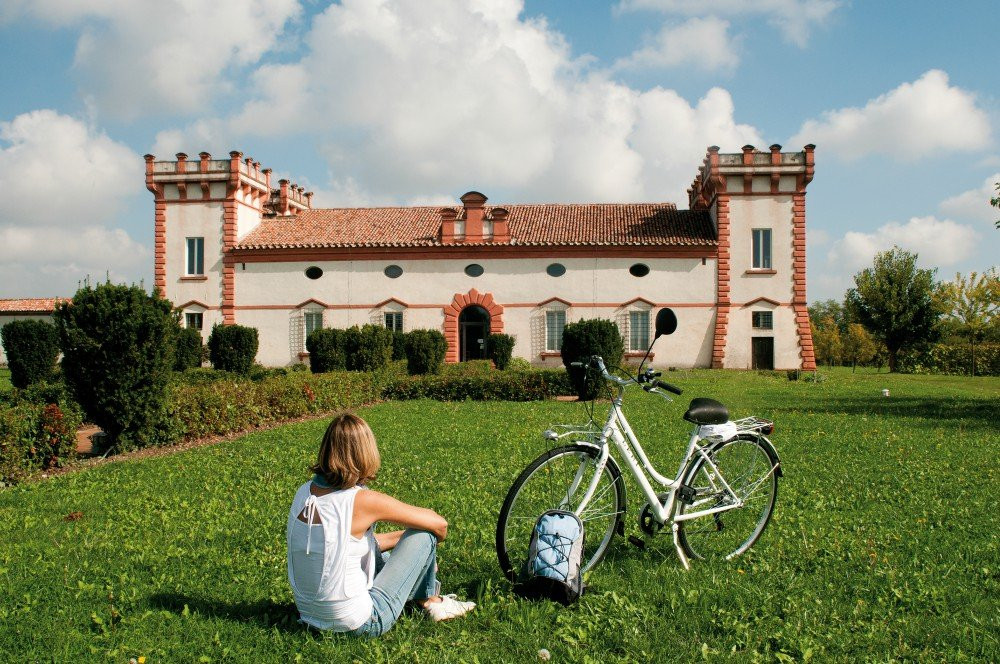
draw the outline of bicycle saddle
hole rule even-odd
[[[706,425],[723,424],[729,420],[729,415],[727,407],[723,404],[712,399],[706,398],[694,398],[690,403],[689,408],[682,418],[697,425]]]

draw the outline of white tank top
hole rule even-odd
[[[321,496],[313,496],[310,491],[311,482],[306,482],[297,491],[290,510],[286,529],[288,550],[287,564],[289,580],[302,621],[320,629],[342,632],[357,629],[372,616],[373,604],[368,591],[374,579],[376,545],[372,528],[360,539],[353,537],[350,532],[355,498],[362,486],[337,491]],[[304,512],[305,523],[297,516]]]

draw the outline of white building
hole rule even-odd
[[[597,316],[618,322],[630,354],[641,354],[649,343],[656,308],[674,307],[679,322],[677,334],[658,344],[653,363],[660,366],[747,368],[815,368],[805,285],[805,192],[814,170],[814,146],[784,154],[776,144],[765,153],[746,145],[740,154],[723,154],[711,147],[689,191],[689,210],[679,210],[671,203],[486,205],[487,197],[472,190],[454,207],[313,209],[310,194],[284,179],[272,190],[270,170],[237,151],[221,161],[204,152],[196,162],[179,153],[172,162],[146,155],[146,186],[155,196],[155,285],[183,311],[185,325],[201,328],[206,338],[215,323],[237,323],[259,329],[259,362],[285,366],[305,359],[305,335],[317,327],[344,327],[371,322],[404,331],[430,327],[446,334],[449,362],[481,357],[488,334],[503,332],[516,337],[515,355],[539,365],[557,365],[564,324]]]

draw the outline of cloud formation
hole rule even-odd
[[[999,211],[990,204],[990,200],[998,196],[996,183],[1000,183],[1000,171],[984,180],[982,186],[948,198],[940,204],[940,210],[944,214],[962,219],[974,220],[988,223],[992,225],[1000,215]]]
[[[853,273],[871,265],[875,254],[895,246],[918,254],[920,264],[925,267],[948,267],[960,263],[974,254],[980,234],[972,227],[947,219],[939,219],[933,216],[911,218],[907,223],[890,222],[869,233],[857,231],[849,231],[831,247],[828,257],[828,264],[839,266]]]
[[[482,186],[493,199],[497,190],[516,190],[522,201],[686,200],[685,193],[708,144],[735,150],[744,143],[763,143],[757,129],[736,122],[730,93],[715,87],[694,105],[668,89],[637,90],[617,82],[572,56],[564,39],[541,19],[521,19],[521,2],[497,0],[463,3],[432,1],[422,3],[346,0],[317,15],[305,40],[305,54],[299,61],[259,67],[252,79],[258,95],[233,116],[201,121],[159,134],[155,152],[166,153],[208,145],[210,150],[224,150],[248,136],[313,136],[330,169],[331,181],[318,187],[330,192],[349,191],[352,203],[361,198],[380,200],[388,191],[399,201],[454,195]],[[335,205],[342,201],[316,197],[319,205]]]
[[[987,113],[977,106],[975,94],[949,84],[948,75],[941,70],[930,70],[914,82],[902,84],[889,92],[871,100],[862,108],[850,107],[825,112],[821,120],[807,120],[790,142],[796,144],[813,142],[824,150],[847,159],[855,159],[871,154],[882,154],[910,160],[934,155],[943,151],[971,151],[987,148],[991,140],[991,128]]]
[[[301,13],[298,0],[218,0],[198,2],[187,0],[12,0],[0,12],[0,23],[27,16],[50,26],[80,30],[74,62],[85,95],[101,112],[116,118],[130,120],[144,114],[197,113],[230,89],[229,69],[256,64],[263,54],[277,46],[284,26]]]
[[[110,228],[129,201],[144,192],[134,184],[143,182],[143,160],[128,148],[74,118],[49,110],[36,110],[0,124],[0,209],[0,295],[71,295],[77,282],[88,274],[103,277],[110,264],[118,271],[112,276],[133,278],[149,264],[149,251],[120,228]],[[50,292],[36,293],[38,274],[51,275],[46,281]]]
[[[710,16],[705,18],[692,18],[679,25],[664,24],[659,33],[644,46],[616,62],[613,68],[617,70],[630,69],[667,68],[685,65],[703,70],[730,69],[735,68],[739,61],[739,57],[733,47],[735,41],[728,35],[729,21]]]
[[[806,45],[812,28],[825,22],[842,3],[838,0],[715,0],[708,2],[701,0],[621,0],[618,6],[619,11],[652,10],[667,14],[699,17],[708,15],[725,16],[762,16],[781,31],[786,40],[802,48]]]

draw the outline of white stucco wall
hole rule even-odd
[[[656,304],[677,304],[678,333],[657,343],[655,363],[660,366],[709,366],[714,330],[715,260],[652,258],[481,259],[387,260],[236,264],[236,322],[260,329],[259,361],[272,366],[298,362],[304,347],[303,311],[323,310],[324,326],[340,328],[382,321],[382,310],[401,308],[393,302],[380,309],[373,306],[393,298],[410,305],[404,308],[404,329],[443,329],[445,308],[457,294],[465,294],[472,288],[491,295],[503,308],[504,332],[516,337],[515,355],[538,364],[559,365],[559,358],[545,358],[545,310],[562,304],[539,305],[556,296],[573,304],[567,310],[567,322],[599,317],[616,321],[625,333],[630,309],[649,307],[643,303],[621,306],[631,300],[642,297]],[[566,274],[558,278],[546,275],[546,266],[556,261],[566,266]],[[629,274],[628,268],[639,261],[652,269],[647,276],[639,278]],[[466,276],[463,268],[475,261],[486,270],[479,278]],[[391,263],[403,268],[403,276],[391,280],[382,271]],[[319,280],[309,280],[303,272],[314,264],[325,271]]]
[[[179,306],[194,299],[211,307],[221,305],[222,248],[223,244],[223,205],[218,202],[166,205],[166,297]],[[205,280],[186,280],[186,241],[187,237],[204,237],[204,258]]]
[[[752,337],[774,337],[774,365],[776,369],[798,368],[801,364],[795,316],[791,304],[793,297],[793,216],[791,195],[770,196],[741,197],[733,196],[730,201],[731,279],[730,299],[733,305],[729,315],[724,364],[726,368],[747,369],[752,367]],[[771,228],[771,253],[773,274],[752,270],[752,229]],[[752,311],[773,311],[773,330],[752,329]],[[747,305],[761,297],[779,304],[762,301]]]

